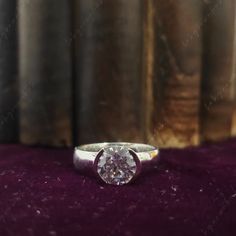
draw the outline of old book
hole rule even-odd
[[[10,1],[0,0],[0,59],[0,142],[13,142],[17,141],[18,137],[18,105],[17,82],[16,80],[17,76],[17,51],[16,24],[17,20],[16,9],[16,1]]]
[[[72,93],[71,45],[66,42],[71,36],[71,10],[69,1],[65,0],[32,0],[30,1],[19,1],[19,46],[20,50],[19,57],[20,89],[20,138],[22,143],[29,144],[39,144],[51,146],[58,146],[71,145],[72,141],[72,109],[71,105],[72,101],[71,93]]]
[[[145,97],[149,112],[146,118],[147,130],[146,134],[148,142],[163,147],[180,147],[199,144],[199,120],[201,65],[202,43],[202,27],[201,23],[202,15],[202,8],[201,1],[197,0],[159,0],[146,1],[145,28],[145,35],[144,59],[147,62],[143,64],[146,69],[144,76],[147,88]]]
[[[104,141],[138,141],[143,140],[142,121],[142,68],[142,0],[118,0],[114,1],[106,0],[97,1],[91,0],[79,0],[75,1],[75,22],[73,38],[76,45],[76,104],[77,126],[78,142],[82,143]]]
[[[203,70],[202,95],[202,114],[201,127],[202,139],[203,141],[208,140],[213,141],[226,138],[231,136],[233,132],[233,108],[234,106],[233,101],[234,97],[235,63],[234,55],[235,51],[235,26],[233,26],[235,21],[235,1],[227,1],[211,0],[204,3],[204,16],[203,20],[204,40]]]

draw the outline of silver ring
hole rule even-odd
[[[83,145],[75,147],[73,160],[76,168],[82,173],[89,173],[94,174],[108,184],[119,185],[127,184],[136,179],[138,175],[142,172],[145,166],[150,166],[150,163],[155,160],[156,162],[158,155],[158,149],[153,146],[145,144],[134,143],[118,142],[109,143],[98,143]]]

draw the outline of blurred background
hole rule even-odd
[[[162,147],[182,147],[196,145],[208,141],[218,141],[236,135],[236,19],[235,15],[236,5],[235,0],[62,0],[0,0],[0,143],[18,143],[57,147],[104,141],[121,141],[146,142]]]

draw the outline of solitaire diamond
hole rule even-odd
[[[126,147],[122,146],[115,145],[113,146],[105,147],[101,155],[98,159],[97,166],[97,171],[100,176],[106,183],[116,185],[122,185],[128,183],[134,176],[137,170],[137,166],[133,156]]]

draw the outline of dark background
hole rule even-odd
[[[152,0],[148,1],[134,0],[52,0],[48,1],[44,0],[0,0],[0,143],[20,142],[24,144],[52,146],[70,146],[81,143],[105,141],[122,141],[147,142],[162,147],[181,147],[199,144],[206,141],[214,141],[228,138],[236,134],[236,102],[235,93],[236,89],[235,70],[236,57],[235,10],[235,0]]]

